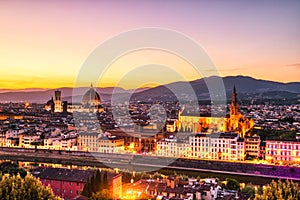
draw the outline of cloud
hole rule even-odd
[[[295,64],[291,64],[285,65],[289,67],[294,67],[300,69],[300,63],[293,63]]]
[[[243,69],[245,68],[232,68],[228,69],[208,69],[204,71],[213,72],[217,72],[215,71],[222,72],[229,72],[238,71]]]

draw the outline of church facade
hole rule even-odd
[[[254,125],[253,119],[249,119],[244,117],[238,110],[238,104],[236,90],[234,86],[232,94],[232,100],[230,106],[230,111],[229,115],[225,117],[221,117],[201,116],[185,114],[184,112],[179,113],[179,125],[178,130],[181,132],[189,132],[193,133],[208,132],[234,132],[239,133],[240,137],[244,137],[246,132],[250,130]]]

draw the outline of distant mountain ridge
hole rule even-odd
[[[279,82],[264,80],[255,79],[251,77],[247,76],[228,76],[222,78],[224,84],[224,88],[226,93],[227,99],[231,99],[231,93],[234,86],[236,87],[239,98],[248,97],[246,98],[251,98],[251,94],[253,98],[261,95],[270,94],[270,92],[276,92],[272,94],[275,96],[279,93],[285,94],[290,93],[289,97],[295,95],[295,99],[300,93],[300,82],[283,83]],[[176,93],[186,93],[187,83],[185,82],[176,82],[153,88],[141,92],[134,95],[134,99],[140,99],[146,97],[156,100],[160,97],[161,98],[172,95],[172,91],[168,88],[176,88]],[[209,100],[210,98],[209,91],[207,87],[206,83],[212,84],[220,80],[220,77],[212,76],[213,77],[204,78],[188,82],[193,89],[197,95],[199,100]],[[272,96],[269,97],[272,98]]]
[[[131,98],[138,100],[159,100],[169,96],[174,96],[169,88],[175,89],[177,94],[186,93],[186,87],[189,86],[194,90],[199,99],[209,99],[209,92],[205,82],[212,83],[221,78],[213,76],[211,77],[203,78],[188,82],[176,82],[152,88],[141,88],[134,90],[126,90],[122,88],[107,87],[105,88],[95,88],[100,95],[101,100],[105,101],[109,100],[113,92],[121,98],[126,94],[134,92]],[[281,95],[285,95],[289,98],[297,97],[300,96],[300,82],[296,82],[284,83],[272,81],[256,79],[248,76],[228,76],[222,78],[227,96],[229,99],[234,85],[235,85],[240,98],[244,97],[251,98],[251,95],[263,95],[267,94],[275,97],[281,98]],[[0,90],[0,102],[26,102],[24,101],[44,103],[53,96],[55,89],[48,89],[48,90],[36,88],[31,88],[27,90],[24,89],[20,91],[12,90]],[[73,94],[73,88],[63,87],[65,88],[57,88],[62,91],[62,99],[70,102],[72,99],[72,95],[83,95],[90,87],[84,87],[76,88],[76,94]]]

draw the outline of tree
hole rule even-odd
[[[27,172],[23,169],[19,168],[17,163],[8,162],[4,162],[0,164],[0,171],[4,174],[9,173],[7,174],[13,175],[17,175],[19,173],[22,178],[24,178],[27,174]]]
[[[89,179],[85,184],[83,189],[81,193],[82,195],[87,197],[91,197],[93,192],[91,186],[91,179]]]
[[[243,188],[241,192],[252,196],[250,196],[251,199],[254,198],[255,194],[255,189],[253,185],[252,184],[248,184],[244,187],[246,188]]]
[[[83,189],[81,193],[82,195],[88,197],[89,195],[88,189],[89,185],[88,187],[88,183],[87,181],[84,185]]]
[[[93,194],[98,192],[104,189],[104,183],[105,181],[101,180],[101,174],[99,170],[97,170],[95,175],[94,173],[91,178],[85,183],[83,190],[81,194],[87,197],[91,197]],[[106,173],[106,179],[107,181],[107,171]],[[105,179],[105,176],[102,178]]]
[[[103,189],[108,189],[108,174],[106,170],[103,175]]]
[[[238,181],[234,179],[230,178],[226,178],[226,186],[225,184],[226,189],[233,190],[238,190],[240,189],[240,185]]]
[[[108,189],[104,189],[99,192],[95,193],[94,192],[90,199],[91,200],[108,200],[113,199],[110,195],[110,193]]]
[[[90,180],[91,185],[90,183],[90,185],[92,193],[96,192],[97,190],[96,184],[96,180],[94,175],[93,174]]]
[[[300,188],[298,184],[299,183],[294,183],[293,181],[285,180],[287,181],[283,182],[280,180],[279,179],[276,183],[274,180],[268,185],[264,186],[261,192],[256,192],[254,200],[264,200],[266,199],[271,200],[284,199],[289,200],[300,199]]]
[[[60,198],[54,195],[54,194],[52,190],[49,185],[48,187],[43,186],[41,182],[30,174],[27,174],[23,179],[19,174],[15,175],[6,174],[2,175],[1,173],[0,179],[1,177],[0,186],[0,199],[13,200],[24,200],[22,199],[31,200],[59,200]]]

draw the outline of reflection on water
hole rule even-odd
[[[40,167],[46,167],[59,168],[76,169],[86,170],[89,169],[95,169],[95,167],[85,166],[70,165],[64,164],[49,163],[41,162],[28,162],[20,161],[4,160],[0,160],[0,164],[4,162],[8,162],[17,163],[19,168],[22,168],[27,170],[28,171],[32,169],[34,169]]]

